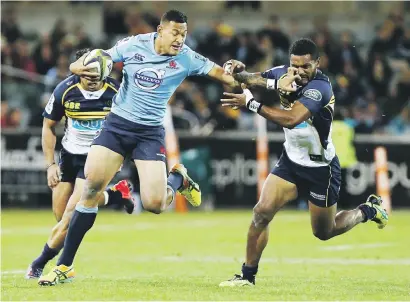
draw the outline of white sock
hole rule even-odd
[[[109,197],[108,192],[105,191],[103,192],[104,196],[104,205],[108,205],[107,204],[109,200]]]

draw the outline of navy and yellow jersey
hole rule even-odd
[[[82,88],[80,81],[80,76],[72,75],[57,85],[47,104],[43,113],[44,117],[55,121],[59,121],[66,116],[66,121],[65,134],[62,141],[63,147],[69,152],[73,154],[87,154],[89,150],[94,137],[101,128],[103,124],[105,116],[111,111],[112,101],[118,90],[120,85],[117,81],[109,77],[105,80],[102,88],[97,91],[88,91]]]
[[[290,110],[296,100],[302,103],[311,113],[311,118],[303,122],[292,129],[284,128],[285,136],[286,139],[284,144],[286,152],[291,160],[301,165],[310,167],[325,166],[329,164],[335,155],[335,149],[331,139],[331,132],[335,100],[331,84],[328,77],[318,69],[315,76],[306,86],[298,86],[296,91],[291,93],[279,92],[281,105],[284,110]],[[273,68],[262,73],[262,77],[269,79],[273,79],[278,80],[286,75],[289,66],[285,65]]]

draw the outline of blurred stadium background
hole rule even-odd
[[[121,2],[85,1],[39,2],[24,1],[19,2],[2,2],[1,42],[1,112],[2,142],[1,158],[2,186],[1,194],[3,206],[34,207],[50,207],[50,192],[46,185],[46,176],[41,149],[42,111],[56,84],[66,77],[75,50],[86,47],[110,48],[119,39],[126,36],[154,31],[163,12],[171,8],[180,9],[189,16],[189,28],[188,45],[221,65],[230,58],[236,58],[246,63],[250,71],[262,71],[272,66],[288,63],[288,45],[301,36],[311,37],[321,49],[321,69],[330,76],[337,101],[334,137],[344,168],[344,184],[342,191],[341,207],[355,206],[375,188],[374,149],[380,145],[387,148],[393,206],[409,206],[410,188],[409,166],[410,167],[410,35],[409,2],[299,2],[296,7],[292,2],[243,2],[239,1],[219,2]],[[198,77],[185,80],[171,100],[172,115],[181,151],[181,158],[199,181],[204,193],[204,207],[250,207],[255,203],[257,178],[255,115],[247,111],[235,111],[220,107],[219,100],[224,88],[206,79]],[[282,131],[276,124],[268,123],[269,137],[269,164],[273,165],[281,152],[283,139]],[[132,179],[138,189],[138,178],[134,168],[129,164],[119,176]],[[272,105],[278,105],[277,95],[261,92],[261,99]],[[112,75],[121,80],[121,64],[116,64]],[[300,201],[299,206],[305,207],[304,201]],[[62,122],[59,134],[64,130]]]
[[[337,2],[252,2],[248,1],[192,2],[108,2],[104,1],[16,2],[1,1],[1,110],[2,300],[329,300],[409,300],[409,289],[409,211],[395,209],[410,207],[410,2],[363,2],[359,1]],[[85,47],[110,48],[119,38],[154,31],[163,12],[172,8],[184,11],[188,16],[189,46],[220,64],[231,58],[243,60],[251,71],[259,71],[287,62],[288,45],[300,37],[312,37],[321,49],[321,69],[331,78],[336,98],[336,111],[333,137],[343,168],[343,184],[339,206],[343,208],[355,207],[376,189],[375,149],[380,146],[387,151],[390,192],[394,214],[388,227],[381,232],[373,225],[364,225],[344,236],[338,237],[329,242],[319,242],[311,233],[305,200],[301,199],[293,203],[274,220],[271,241],[265,252],[257,292],[217,289],[219,282],[238,272],[244,253],[245,235],[257,194],[258,172],[258,124],[253,113],[229,110],[218,105],[223,88],[204,78],[190,78],[181,85],[170,102],[173,123],[180,148],[180,158],[200,184],[203,194],[203,210],[221,209],[215,213],[193,212],[188,215],[173,213],[157,216],[146,214],[135,217],[112,211],[102,211],[95,226],[80,249],[75,263],[79,276],[75,283],[55,290],[39,289],[35,283],[23,282],[24,270],[41,249],[55,221],[51,211],[51,194],[46,181],[45,165],[41,148],[42,111],[56,84],[66,77],[75,50]],[[270,168],[274,165],[282,150],[283,133],[274,123],[267,123]],[[134,167],[128,162],[118,177],[132,179],[138,199],[138,177]],[[279,102],[274,93],[256,92],[270,105],[277,106]],[[121,64],[116,64],[112,76],[121,78]],[[61,139],[64,127],[63,122],[57,133]],[[244,207],[245,212],[233,210]]]

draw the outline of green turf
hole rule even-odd
[[[308,214],[304,212],[281,212],[276,218],[271,228],[270,242],[264,254],[265,261],[261,263],[256,288],[218,288],[220,282],[239,272],[244,253],[246,234],[252,211],[177,214],[169,213],[160,215],[146,214],[134,216],[102,210],[94,227],[87,235],[75,261],[77,277],[73,283],[46,288],[39,287],[35,281],[23,279],[23,271],[43,247],[54,221],[50,211],[7,211],[2,211],[2,300],[237,300],[410,300],[410,212],[395,212],[386,230],[378,230],[374,223],[362,224],[347,234],[323,243],[312,236]]]

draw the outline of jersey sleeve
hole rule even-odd
[[[135,43],[137,38],[137,36],[130,36],[118,41],[113,47],[107,50],[106,50],[109,54],[114,63],[119,62],[123,62],[127,60],[131,55],[132,47]]]
[[[207,58],[201,55],[196,52],[191,50],[189,56],[190,54],[190,61],[189,76],[200,76],[207,75],[214,66],[216,64]]]
[[[287,72],[287,67],[286,69],[285,65],[280,65],[282,66],[277,66],[267,70],[266,71],[261,73],[261,75],[263,78],[270,79],[278,80],[281,76]]]
[[[108,84],[112,86],[118,91],[120,87],[120,82],[115,79],[111,77],[107,77],[106,81],[107,81]]]
[[[313,80],[303,89],[301,97],[297,100],[301,103],[307,108],[308,108],[312,115],[317,113],[330,102],[332,94],[330,83],[323,81]]]
[[[64,108],[62,103],[62,99],[63,91],[62,92],[60,88],[58,85],[51,95],[43,113],[43,117],[56,121],[60,121],[64,115]]]

